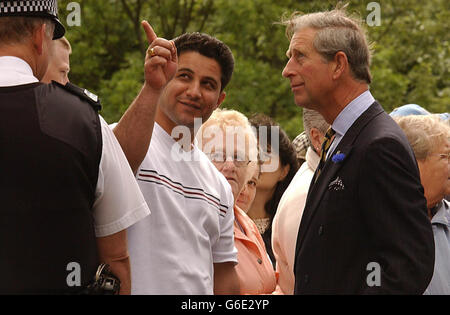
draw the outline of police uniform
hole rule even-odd
[[[129,227],[150,213],[119,144],[104,120],[97,113],[100,104],[94,95],[70,84],[63,86],[57,83],[41,84],[33,75],[31,67],[22,59],[12,56],[0,56],[0,199],[2,203],[0,210],[0,294],[55,294],[80,292],[92,281],[99,263],[95,238],[114,234]],[[51,7],[40,6],[44,16],[49,17],[57,24],[56,1],[5,1],[12,5],[7,7],[2,0],[0,8],[0,17],[7,15],[14,9],[29,12],[31,4],[46,5]],[[63,32],[56,27],[54,37],[62,36]]]
[[[55,26],[54,36],[53,39],[57,39],[63,37],[65,33],[65,28],[61,23],[58,18],[57,11],[57,0],[23,0],[19,1],[11,0],[2,0],[0,3],[0,16],[17,16],[38,17],[42,17],[51,19],[54,22]]]

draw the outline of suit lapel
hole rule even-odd
[[[312,209],[316,208],[321,199],[310,197],[313,196],[322,196],[328,187],[329,182],[335,174],[344,164],[352,150],[352,146],[341,147],[340,143],[337,149],[336,147],[336,153],[341,153],[345,155],[345,159],[340,162],[332,162],[332,156],[327,160],[325,164],[321,174],[314,185],[313,184],[310,190],[309,189],[306,205]]]
[[[341,167],[348,161],[355,141],[365,126],[375,117],[383,112],[384,112],[381,106],[376,102],[374,102],[353,124],[348,130],[335,150],[329,158],[328,158],[316,183],[311,182],[304,210],[302,217],[296,245],[296,256],[301,246],[302,242],[310,224],[311,220],[315,213],[330,182]],[[339,152],[344,154],[345,156],[344,160],[337,162],[332,162],[332,157]],[[315,176],[314,174],[313,181]]]

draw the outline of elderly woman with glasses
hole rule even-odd
[[[270,294],[275,290],[276,282],[275,273],[265,247],[264,242],[255,224],[246,213],[236,205],[236,200],[247,182],[252,178],[258,177],[259,170],[257,140],[247,118],[239,112],[232,110],[219,109],[214,112],[207,122],[203,124],[196,136],[199,146],[217,168],[226,178],[231,187],[235,201],[234,210],[235,219],[234,228],[235,246],[238,252],[238,264],[236,268],[240,284],[241,294]]]
[[[413,149],[418,163],[421,181],[427,201],[428,215],[431,221],[433,229],[435,245],[435,264],[433,277],[424,294],[450,294],[450,222],[450,203],[443,198],[450,193],[450,126],[442,121],[435,115],[412,115],[396,118],[395,119],[406,135],[410,144]]]

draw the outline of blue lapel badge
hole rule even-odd
[[[345,154],[340,152],[339,150],[337,153],[332,156],[332,162],[334,163],[338,163],[342,162],[345,158],[346,156]]]

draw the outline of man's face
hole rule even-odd
[[[53,80],[64,85],[69,82],[68,74],[70,70],[69,49],[62,44],[59,40],[53,40],[53,46],[52,55],[50,56],[50,60],[47,71],[46,73],[41,81],[45,83],[49,83]]]
[[[204,56],[196,52],[186,51],[179,56],[177,73],[171,81],[166,86],[159,100],[159,105],[162,115],[157,116],[157,121],[163,129],[170,133],[173,128],[177,126],[185,126],[192,130],[194,129],[194,118],[201,118],[203,124],[225,98],[225,93],[221,91],[221,70],[220,66],[216,60]]]
[[[331,87],[332,80],[331,75],[330,66],[316,50],[313,45],[313,41],[317,31],[310,28],[300,29],[295,33],[291,40],[289,49],[287,53],[289,60],[283,71],[282,75],[290,80],[292,91],[294,94],[295,103],[299,106],[317,110],[316,106],[324,102],[320,102]]]

